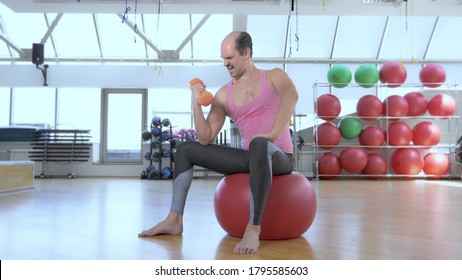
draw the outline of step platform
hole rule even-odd
[[[31,189],[35,188],[34,187],[33,181],[34,179],[34,162],[30,161],[0,161],[0,194]]]

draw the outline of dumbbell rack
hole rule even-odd
[[[163,125],[163,121],[154,121],[150,123],[150,128],[151,133],[149,139],[146,140],[150,142],[148,155],[145,155],[145,159],[148,159],[148,165],[145,170],[141,171],[141,179],[159,180],[160,179],[171,179],[173,176],[173,164],[174,160],[173,149],[171,142],[170,143],[172,132],[172,126],[170,122],[168,125]],[[163,166],[163,158],[169,158],[169,166]],[[156,167],[154,163],[157,163],[157,170]],[[169,168],[165,171],[164,168]]]

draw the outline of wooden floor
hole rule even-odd
[[[263,241],[259,252],[254,255],[236,255],[231,252],[238,239],[228,236],[217,223],[213,210],[213,193],[219,179],[194,179],[188,200],[185,217],[185,230],[182,236],[163,236],[151,238],[138,238],[137,234],[163,218],[169,210],[171,191],[171,181],[152,181],[135,178],[112,179],[104,178],[78,178],[74,179],[38,179],[34,180],[35,190],[0,195],[0,260],[28,259],[75,260],[87,259],[94,260],[188,259],[315,259],[319,260],[370,259],[400,260],[407,259],[462,259],[462,182],[458,180],[439,181],[435,180],[339,180],[311,181],[317,193],[318,209],[314,223],[304,235],[296,239],[281,241]]]

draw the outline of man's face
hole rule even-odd
[[[240,55],[238,51],[237,51],[233,42],[225,42],[222,44],[221,51],[221,57],[223,60],[223,65],[227,68],[229,73],[231,77],[238,77],[242,72],[244,68],[245,60],[245,52],[244,55]]]

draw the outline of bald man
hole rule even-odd
[[[204,90],[204,85],[196,84],[190,88],[193,95],[194,123],[199,142],[185,142],[179,146],[176,153],[174,170],[172,202],[170,211],[165,219],[151,228],[140,233],[140,237],[164,234],[181,235],[183,231],[183,216],[187,195],[192,181],[194,164],[222,174],[250,173],[250,218],[242,239],[234,248],[234,253],[243,254],[252,254],[258,252],[260,244],[259,239],[263,212],[271,186],[273,175],[290,174],[293,170],[293,146],[289,128],[289,123],[298,99],[298,93],[291,79],[282,69],[262,70],[255,66],[252,59],[253,49],[251,36],[246,32],[234,31],[225,37],[221,46],[221,58],[232,80],[220,88],[216,94],[209,113],[205,119],[199,100],[199,93]],[[221,130],[227,116],[235,123],[241,134],[241,149],[211,144]]]

